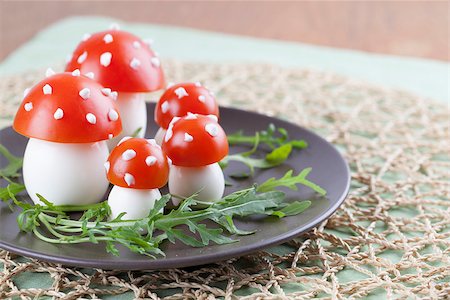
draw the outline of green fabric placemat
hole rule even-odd
[[[283,293],[297,295],[317,290],[316,296],[342,295],[347,296],[357,292],[366,298],[381,299],[391,294],[411,296],[415,284],[419,286],[418,292],[423,293],[426,286],[414,271],[405,266],[403,244],[414,248],[414,259],[422,263],[421,268],[443,274],[438,279],[433,279],[434,273],[423,275],[426,280],[432,280],[435,286],[444,287],[449,275],[440,270],[447,265],[439,260],[440,240],[431,240],[429,229],[418,226],[409,228],[407,220],[419,222],[421,214],[425,214],[427,220],[444,223],[443,216],[407,200],[411,190],[397,191],[397,197],[401,197],[396,208],[372,198],[363,192],[365,187],[376,188],[379,195],[394,193],[389,182],[400,181],[407,172],[420,177],[423,170],[411,166],[413,154],[408,152],[396,154],[405,158],[404,165],[391,165],[394,170],[384,169],[383,160],[391,159],[398,149],[399,139],[410,124],[401,123],[402,118],[411,117],[413,126],[422,126],[422,115],[436,122],[435,127],[442,129],[445,115],[430,107],[419,97],[376,87],[326,73],[296,70],[302,68],[324,69],[411,91],[443,101],[448,101],[448,63],[376,55],[282,42],[252,39],[171,27],[139,24],[126,24],[122,27],[144,37],[152,37],[163,60],[168,59],[168,76],[173,80],[210,80],[212,89],[217,91],[224,104],[238,105],[253,110],[264,107],[265,112],[291,118],[290,120],[316,130],[343,149],[350,145],[348,158],[353,167],[364,168],[354,174],[353,190],[363,194],[352,194],[347,203],[347,207],[334,217],[329,228],[321,228],[302,239],[306,246],[302,251],[294,253],[301,243],[295,242],[270,249],[278,263],[272,262],[265,269],[275,267],[274,274],[279,280],[265,274],[256,284],[272,280],[281,282]],[[11,55],[0,66],[0,75],[6,76],[61,63],[80,38],[83,33],[107,28],[112,19],[92,17],[67,19],[51,26]],[[21,289],[50,287],[55,282],[46,274],[23,272],[14,279],[14,284]],[[395,133],[386,132],[383,141],[386,148],[373,146],[367,141],[391,121],[397,124]],[[412,140],[418,143],[439,136],[439,131],[425,133],[414,131]],[[279,107],[271,106],[270,89],[262,91],[263,87],[270,87],[272,83],[277,90],[276,95],[285,102]],[[201,289],[196,284],[197,277],[179,273],[191,290]],[[257,285],[245,286],[235,292],[242,295],[265,290]],[[182,61],[191,60],[223,64],[220,66],[203,64],[172,63],[170,57]],[[244,95],[247,99],[243,99],[236,87],[243,84],[258,87]],[[172,273],[160,272],[169,279],[160,283],[177,287]],[[433,208],[446,205],[434,199],[440,197],[438,190],[429,201]],[[443,235],[443,244],[448,243],[448,226],[443,224],[438,232]],[[243,65],[242,62],[263,62],[277,64],[285,68],[280,68],[257,64]],[[372,183],[365,177],[375,171],[382,177]],[[130,291],[114,298],[129,299],[137,295]],[[429,242],[425,248],[414,236],[418,236]],[[355,226],[344,231],[338,224],[351,224]],[[364,214],[368,211],[374,214],[369,222]],[[434,166],[434,160],[427,167],[439,170],[440,165]],[[264,264],[264,257],[255,258],[256,263]],[[219,79],[228,81],[230,86],[222,86]],[[163,289],[158,296],[174,293]],[[398,239],[398,227],[405,228]],[[364,239],[370,242],[358,248]],[[371,127],[361,120],[371,120]],[[328,128],[325,122],[333,122],[333,126]],[[248,99],[258,100],[261,107]],[[411,144],[400,144],[408,150]],[[273,285],[267,293],[276,292]],[[408,111],[417,104],[417,111]],[[231,269],[240,262],[226,266]],[[56,269],[53,274],[65,274]],[[389,218],[396,219],[395,223],[389,223]],[[299,260],[295,263],[291,262],[294,256]],[[372,232],[364,232],[365,228],[371,228]],[[292,277],[296,280],[282,283]],[[287,275],[282,272],[290,267]],[[285,107],[293,107],[293,112]],[[382,160],[374,160],[375,155]],[[240,66],[231,64],[240,62]],[[260,80],[256,76],[262,73]],[[423,159],[430,159],[424,154]],[[35,265],[29,269],[39,268]],[[386,240],[381,239],[386,234]]]
[[[32,69],[39,69],[62,62],[78,43],[84,33],[107,29],[112,22],[123,24],[122,28],[135,33],[142,37],[150,37],[155,40],[155,49],[159,51],[162,58],[174,58],[185,61],[222,63],[227,62],[231,63],[242,62],[252,63],[259,62],[270,63],[292,68],[308,68],[333,72],[364,80],[388,87],[398,88],[414,92],[420,95],[448,102],[449,96],[449,64],[444,62],[422,59],[373,54],[362,52],[315,46],[291,42],[285,42],[237,36],[169,26],[119,22],[115,19],[93,16],[91,17],[74,17],[63,20],[52,25],[41,32],[9,56],[5,61],[0,64],[0,75],[21,72]]]

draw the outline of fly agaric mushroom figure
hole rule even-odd
[[[143,93],[156,91],[164,87],[164,77],[159,58],[146,42],[133,34],[115,29],[100,32],[85,36],[74,52],[66,67],[67,72],[78,68],[82,73],[91,73],[96,81],[108,88],[103,90],[103,92],[117,98],[117,103],[122,119],[123,131],[120,136],[108,143],[111,150],[123,136],[131,136],[139,130],[138,137],[143,137],[146,131],[147,119],[146,107]]]
[[[163,142],[162,149],[171,160],[172,164],[169,176],[169,192],[176,197],[189,197],[198,192],[196,199],[202,201],[214,201],[218,200],[223,196],[224,188],[224,176],[218,162],[224,158],[228,153],[229,148],[227,138],[225,133],[221,126],[217,123],[217,116],[211,116],[195,115],[188,112],[188,115],[181,118],[175,116],[169,125]],[[174,199],[174,204],[178,204],[179,199]]]
[[[155,137],[156,142],[161,145],[165,134],[171,120],[175,117],[181,117],[186,116],[188,112],[196,114],[209,115],[214,115],[219,118],[219,109],[214,95],[206,88],[198,82],[196,83],[182,83],[170,86],[161,97],[158,102],[155,109],[155,121],[160,127]]]
[[[161,195],[158,189],[166,185],[168,179],[169,167],[167,157],[153,139],[149,140],[138,138],[124,137],[112,151],[105,165],[108,180],[114,185],[108,198],[108,203],[111,209],[111,217],[115,218],[125,211],[126,215],[122,219],[137,219],[146,217],[154,206],[156,200],[160,199]]]
[[[24,154],[23,171],[24,182],[28,193],[35,203],[42,203],[36,193],[57,205],[77,205],[94,203],[100,201],[108,188],[108,183],[105,177],[102,165],[108,156],[108,149],[105,141],[119,134],[122,129],[121,121],[114,102],[111,98],[102,93],[103,86],[91,79],[81,75],[77,69],[76,72],[55,74],[47,72],[49,76],[34,86],[31,90],[27,91],[22,103],[17,112],[13,127],[17,132],[30,138]]]

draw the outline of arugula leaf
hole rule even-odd
[[[271,178],[265,182],[258,186],[257,191],[262,192],[270,191],[278,187],[283,186],[287,187],[292,190],[298,190],[297,185],[300,184],[306,186],[310,188],[322,196],[326,195],[326,191],[318,185],[306,179],[307,175],[311,172],[312,168],[305,168],[296,176],[292,176],[294,170],[288,170],[283,177],[279,179]]]
[[[0,189],[0,199],[5,202],[11,199],[11,194],[15,196],[21,192],[25,189],[25,186],[21,184],[13,182],[10,182],[7,187],[1,188]]]
[[[267,145],[272,149],[278,146],[281,146],[287,144],[291,144],[294,148],[299,149],[303,149],[308,146],[307,142],[303,140],[289,140],[289,138],[287,130],[283,128],[278,128],[273,124],[271,123],[266,130],[258,131],[252,136],[251,134],[250,136],[244,135],[242,131],[239,131],[233,134],[230,134],[227,136],[229,144],[233,145],[240,144],[255,144],[255,139],[260,139],[260,142]]]
[[[273,212],[272,215],[278,216],[279,218],[283,218],[283,217],[296,215],[301,213],[311,206],[311,201],[304,201],[298,202],[300,201],[296,201],[291,203],[279,210]]]
[[[0,170],[0,177],[17,177],[21,175],[17,172],[22,168],[23,163],[23,159],[18,157],[11,154],[7,148],[0,144],[0,154],[2,154],[8,161],[8,165]]]

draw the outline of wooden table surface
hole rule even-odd
[[[15,1],[0,0],[0,60],[4,59],[7,55],[47,25],[71,15],[104,15],[134,22],[146,22],[175,25],[250,36],[302,42],[312,44],[382,53],[430,58],[449,61],[449,1],[411,1],[322,2],[191,2],[184,1],[162,2],[87,2],[82,1],[72,2]]]

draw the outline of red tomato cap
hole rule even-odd
[[[169,167],[167,156],[162,151],[160,146],[156,144],[155,140],[148,140],[141,138],[137,138],[125,137],[112,151],[105,165],[108,180],[114,185],[126,188],[143,189],[152,189],[159,188],[165,185],[168,181]]]
[[[90,143],[109,139],[119,134],[122,130],[121,119],[114,101],[102,92],[103,88],[99,83],[87,77],[69,73],[59,73],[46,78],[34,86],[25,96],[15,116],[13,127],[17,132],[28,137],[49,141],[63,143]]]
[[[206,88],[199,83],[181,83],[172,86],[167,89],[161,97],[158,102],[155,109],[155,122],[162,128],[167,129],[173,117],[181,117],[186,116],[188,112],[205,115],[214,115],[219,117],[219,109],[214,95]]]
[[[66,67],[66,71],[72,71],[78,68],[83,74],[91,72],[94,74],[94,79],[103,85],[120,92],[149,92],[158,90],[164,87],[164,77],[160,61],[158,57],[143,40],[132,34],[124,31],[116,30],[109,30],[101,32],[95,33],[87,37],[78,45]]]
[[[225,133],[221,126],[217,123],[217,118],[214,116],[195,115],[188,112],[188,115],[181,118],[175,117],[169,125],[163,143],[162,147],[167,156],[171,159],[173,164],[177,166],[192,167],[199,167],[204,166],[218,162],[224,158],[228,153],[229,148],[227,138]]]

